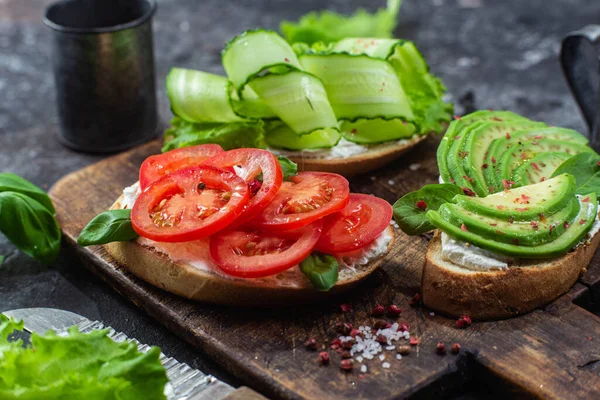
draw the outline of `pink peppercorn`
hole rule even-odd
[[[329,364],[330,358],[329,354],[327,352],[323,351],[324,352],[320,352],[318,358],[318,362],[323,365]]]
[[[346,371],[348,371],[352,370],[353,366],[353,360],[351,359],[342,359],[340,363],[340,368]]]
[[[471,325],[472,322],[470,317],[466,316],[460,316],[456,322],[456,326],[461,329],[467,328],[467,327]]]
[[[439,341],[436,347],[436,353],[442,355],[446,354],[446,347],[444,343]]]
[[[377,317],[383,316],[385,312],[385,310],[384,306],[380,305],[376,305],[372,310],[371,315]]]
[[[397,317],[401,314],[402,310],[397,306],[393,304],[389,306],[387,312],[389,317]]]

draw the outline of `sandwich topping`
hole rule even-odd
[[[388,229],[392,215],[390,204],[374,196],[350,193],[348,181],[340,175],[314,172],[286,173],[285,180],[281,161],[268,151],[256,149],[239,149],[227,151],[201,145],[148,158],[141,166],[139,182],[123,190],[122,209],[131,210],[131,224],[139,235],[138,244],[166,255],[173,261],[184,261],[198,269],[234,279],[256,278],[260,281],[274,281],[283,286],[304,286],[307,280],[320,279],[319,273],[326,271],[336,279],[355,273],[356,269],[385,254],[392,237]]]
[[[443,130],[451,118],[452,106],[443,101],[444,87],[440,80],[431,74],[423,57],[414,44],[407,40],[372,38],[347,38],[331,43],[289,43],[274,31],[259,29],[244,32],[231,40],[222,52],[222,62],[226,76],[188,69],[172,68],[165,84],[175,118],[165,136],[164,151],[204,143],[217,143],[226,149],[245,147],[269,148],[287,154],[317,150],[310,155],[330,159],[363,153],[380,143],[392,143]]]
[[[437,227],[441,231],[442,258],[460,267],[475,270],[499,270],[521,265],[528,259],[544,259],[560,257],[580,245],[587,243],[599,231],[597,193],[600,188],[595,186],[593,177],[600,171],[599,157],[587,144],[587,139],[577,132],[567,129],[547,126],[506,111],[479,111],[452,122],[438,149],[437,158],[440,171],[440,184],[430,185],[405,196],[394,205],[396,222],[406,231],[414,235]]]

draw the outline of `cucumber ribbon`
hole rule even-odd
[[[310,46],[303,44],[290,45],[274,31],[254,30],[242,33],[229,42],[222,53],[222,62],[227,76],[187,69],[173,68],[168,75],[166,84],[172,110],[176,117],[168,134],[176,139],[178,126],[189,135],[190,131],[214,131],[216,123],[262,130],[267,146],[296,150],[332,147],[342,138],[365,145],[400,139],[443,129],[443,123],[450,120],[452,106],[441,99],[445,89],[440,80],[430,74],[426,63],[414,44],[408,41],[389,39],[348,38],[327,46],[321,43]]]

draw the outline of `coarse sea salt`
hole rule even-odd
[[[390,351],[397,349],[393,343],[400,340],[404,340],[410,337],[408,331],[400,332],[398,323],[394,323],[388,328],[372,330],[370,326],[359,326],[358,329],[361,334],[357,335],[354,338],[350,336],[339,336],[340,343],[352,342],[352,346],[349,351],[351,355],[357,362],[361,363],[365,360],[371,360],[376,357],[382,362],[386,357],[383,350]],[[386,339],[383,345],[375,339],[380,336]]]
[[[367,366],[365,365],[361,365],[360,370],[362,373],[366,373],[367,371]]]
[[[384,368],[389,369],[391,365],[389,364],[391,363],[385,362],[382,364],[383,369]]]

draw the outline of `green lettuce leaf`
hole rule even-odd
[[[347,37],[366,37],[391,38],[397,25],[397,20],[402,0],[388,0],[386,8],[379,9],[376,13],[372,14],[363,9],[358,9],[351,17],[329,11],[311,12],[303,16],[298,22],[284,21],[280,24],[280,29],[283,35],[289,43],[303,42],[309,44],[321,41],[325,43],[331,43]]]
[[[122,400],[165,399],[164,388],[167,381],[166,372],[159,359],[160,349],[155,346],[145,353],[140,352],[133,342],[116,343],[107,336],[108,330],[94,331],[88,334],[82,334],[74,327],[70,329],[68,336],[60,337],[50,330],[45,336],[31,334],[31,346],[23,347],[21,341],[9,341],[8,336],[15,331],[22,331],[23,325],[0,315],[0,398],[6,400],[18,399],[23,400],[57,399],[72,400],[78,399],[101,400],[117,399]]]
[[[234,123],[193,123],[182,120],[178,117],[174,117],[171,121],[171,127],[165,133],[165,139],[162,150],[164,152],[177,148],[210,143],[218,144],[226,150],[237,148],[265,148],[263,121],[258,121]]]
[[[412,42],[406,42],[399,46],[395,46],[394,52],[387,58],[392,64],[400,80],[401,85],[407,95],[421,133],[435,132],[439,133],[444,131],[446,126],[451,120],[453,113],[453,104],[442,101],[446,89],[441,80],[429,72],[429,68],[423,56]]]

